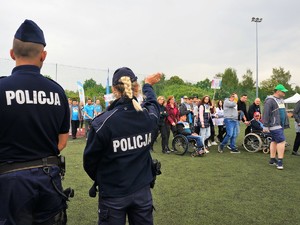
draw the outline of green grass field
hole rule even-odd
[[[300,157],[290,155],[295,136],[295,130],[291,119],[291,129],[286,130],[287,141],[290,145],[287,149],[284,161],[284,170],[280,171],[273,166],[268,165],[269,156],[261,152],[255,153],[248,153],[241,146],[245,127],[241,126],[241,133],[238,139],[238,144],[242,154],[230,154],[228,150],[222,154],[218,153],[216,145],[210,148],[210,152],[204,157],[193,158],[188,154],[182,156],[162,154],[160,147],[160,138],[154,145],[155,150],[152,154],[153,158],[160,160],[162,164],[162,174],[157,179],[156,186],[152,191],[156,210],[154,214],[155,225],[194,225],[198,224],[211,225],[295,225],[300,224]],[[85,144],[85,137],[74,140],[70,140],[67,147],[63,152],[67,159],[67,172],[63,184],[65,188],[71,186],[75,191],[75,196],[69,203],[68,216],[70,225],[91,225],[97,224],[97,198],[89,198],[88,191],[93,183],[85,173],[82,166],[82,157]]]

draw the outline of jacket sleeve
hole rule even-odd
[[[248,112],[248,120],[249,120],[253,119],[254,113],[254,108],[253,104],[249,107]]]
[[[225,99],[224,106],[224,107],[233,108],[237,106],[237,103],[236,103],[232,101],[230,101],[227,99],[226,101]]]
[[[260,125],[256,120],[252,120],[251,123],[251,127],[253,131],[262,131],[263,129]]]
[[[100,159],[101,161],[101,149],[102,143],[97,136],[97,133],[96,133],[94,128],[92,127],[89,132],[88,137],[88,138],[85,149],[84,150],[83,161],[83,165],[84,169],[91,179],[95,181],[96,177],[97,169],[97,164],[98,166]]]
[[[199,110],[199,116],[200,124],[202,125],[204,122],[204,106],[202,105],[200,105]]]
[[[156,96],[154,91],[151,85],[149,84],[144,84],[142,89],[143,93],[146,97],[145,100],[143,104],[143,108],[146,108],[151,119],[152,119],[157,125],[160,117],[160,114],[159,105],[156,99]]]
[[[271,101],[275,101],[271,99],[266,99],[264,106],[264,109],[262,117],[263,122],[263,126],[267,128],[271,127],[270,126],[270,119],[272,112],[272,106]]]
[[[167,113],[168,114],[167,119],[169,123],[170,124],[175,123],[175,122],[172,117],[172,114],[174,116],[172,112],[172,109],[170,107],[166,107]]]
[[[186,112],[187,111],[187,107],[186,106],[184,103],[182,103],[179,108],[179,113],[182,114]]]
[[[295,119],[296,122],[299,123],[300,123],[300,101],[298,101],[295,106],[294,110],[293,111],[293,115]]]

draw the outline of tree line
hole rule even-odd
[[[214,77],[222,79],[222,84],[220,89],[211,89],[211,81],[207,78],[196,83],[193,83],[185,81],[179,76],[175,75],[167,79],[164,73],[161,80],[161,81],[154,86],[157,97],[161,95],[166,97],[173,95],[178,103],[182,96],[196,96],[200,98],[206,95],[208,95],[215,100],[228,98],[230,94],[234,92],[239,95],[243,94],[247,94],[250,102],[251,102],[255,99],[256,91],[256,83],[253,77],[253,72],[248,69],[243,75],[241,80],[239,80],[235,69],[231,68],[226,68],[224,73],[217,73]],[[259,98],[264,99],[273,92],[274,87],[279,83],[283,84],[288,90],[286,94],[286,98],[291,96],[300,91],[300,87],[298,86],[292,87],[290,80],[292,76],[289,71],[285,71],[285,69],[281,67],[277,68],[273,68],[269,79],[263,80],[259,85],[258,90]],[[86,98],[96,99],[100,99],[102,105],[104,106],[104,96],[106,93],[106,88],[101,85],[103,84],[97,84],[95,80],[89,79],[84,81],[83,85]],[[65,90],[66,94],[69,98],[78,99],[78,91]]]

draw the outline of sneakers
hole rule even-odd
[[[208,153],[210,152],[206,149],[204,149],[204,153]]]
[[[278,160],[275,158],[271,158],[269,162],[269,165],[273,165],[277,167],[278,170],[283,170],[283,164],[282,160]]]
[[[275,157],[275,159],[270,159],[269,164],[269,165],[273,165],[277,166],[278,161]]]
[[[230,150],[234,149],[230,147],[230,145],[225,146]],[[233,148],[237,150],[237,147],[235,147]]]
[[[208,141],[208,147],[211,147],[212,145],[210,141]]]
[[[191,154],[191,157],[196,157],[197,156],[201,157],[204,156],[204,151],[202,150],[196,150],[195,152]]]
[[[241,152],[236,149],[233,149],[229,152],[234,153],[239,153]]]
[[[300,153],[293,151],[292,150],[292,155],[299,156],[300,156]]]
[[[277,169],[279,170],[283,170],[283,165],[282,160],[278,160],[277,165]]]
[[[167,154],[171,153],[170,152],[170,151],[166,149],[167,150],[163,150],[162,153]]]
[[[218,151],[219,153],[223,153],[223,149],[219,146],[221,145],[218,146]]]
[[[212,143],[211,141],[211,145],[218,145],[214,140]]]

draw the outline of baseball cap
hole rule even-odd
[[[119,79],[124,76],[126,76],[130,77],[131,82],[137,81],[137,77],[130,68],[124,67],[118,69],[114,72],[112,80],[112,84],[115,85],[119,84]]]
[[[275,88],[275,90],[278,90],[283,92],[287,92],[288,91],[282,84],[278,84]]]
[[[27,18],[20,26],[16,32],[14,37],[19,40],[25,42],[30,42],[34,43],[41,44],[44,46],[46,46],[46,44],[43,32],[37,24],[31,20],[27,20]]]
[[[183,99],[188,99],[188,97],[187,96],[183,96]]]

